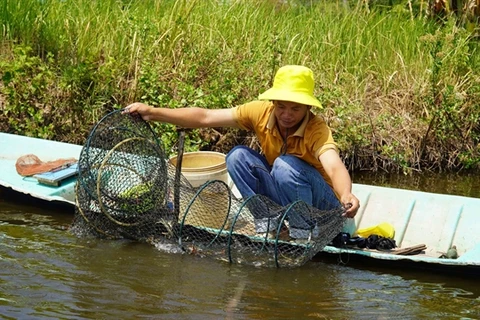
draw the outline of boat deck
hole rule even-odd
[[[39,183],[38,180],[32,177],[23,177],[17,173],[15,166],[17,159],[22,156],[28,154],[34,154],[40,159],[45,162],[63,158],[79,158],[82,146],[47,140],[28,137],[4,133],[0,133],[0,144],[1,148],[0,155],[0,186],[14,190],[43,200],[67,202],[73,204],[75,200],[75,184],[76,180],[73,176],[68,179],[62,181],[59,186],[52,186]]]
[[[478,231],[480,227],[480,199],[453,195],[447,195],[400,189],[354,184],[353,191],[360,200],[361,206],[355,220],[356,230],[377,225],[383,222],[389,223],[396,229],[394,238],[398,247],[403,248],[423,244],[427,245],[423,255],[403,256],[413,261],[419,260],[442,264],[471,264],[480,265],[480,235]],[[341,249],[328,247],[324,250],[333,253],[345,252],[368,256],[378,259],[388,259],[397,260],[403,257],[381,252],[374,252],[351,249]],[[454,245],[458,248],[459,259],[444,259],[438,258]]]

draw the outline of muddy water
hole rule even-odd
[[[410,272],[381,268],[344,265],[337,263],[311,262],[299,268],[287,269],[271,269],[229,264],[209,258],[159,251],[149,245],[122,241],[91,240],[79,239],[68,232],[68,227],[71,222],[73,211],[68,208],[51,208],[42,204],[15,200],[0,193],[0,319],[266,319],[480,319],[480,280],[420,272]],[[453,188],[464,193],[479,188],[466,186]],[[452,186],[451,180],[442,180],[446,183],[431,184]],[[462,181],[470,179],[464,176]]]

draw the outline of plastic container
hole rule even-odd
[[[188,180],[193,187],[200,187],[205,183],[212,180],[220,180],[224,182],[228,185],[230,179],[227,172],[225,159],[226,155],[222,153],[206,151],[183,153],[182,167],[181,171],[183,176]],[[208,191],[202,191],[201,195],[196,199],[190,207],[185,219],[185,224],[200,227],[215,228],[213,229],[230,228],[230,219],[226,220],[229,215],[229,199],[226,193],[212,193]],[[170,163],[175,166],[177,165],[177,156],[169,158]],[[181,207],[181,214],[185,213],[186,207]]]
[[[181,172],[193,187],[198,187],[210,180],[221,180],[228,184],[229,182],[228,174],[225,161],[226,155],[222,153],[209,151],[199,151],[195,152],[188,152],[183,154],[182,167]],[[169,158],[169,162],[176,167],[177,161],[177,156]]]

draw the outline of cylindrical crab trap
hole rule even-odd
[[[195,189],[180,172],[180,168],[170,164],[158,137],[149,125],[139,117],[115,111],[105,116],[92,130],[80,154],[78,179],[76,187],[76,211],[71,228],[72,232],[79,236],[92,236],[111,239],[125,238],[150,243],[161,249],[166,243],[178,246],[182,252],[210,256],[233,263],[280,267],[302,265],[320,251],[342,230],[345,220],[342,207],[323,211],[299,201],[282,207],[266,197],[258,195],[239,201],[225,182],[218,180],[208,181]]]

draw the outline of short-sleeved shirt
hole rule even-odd
[[[286,150],[284,144],[284,140],[279,131],[276,122],[273,103],[269,101],[254,101],[232,108],[233,116],[235,120],[242,129],[255,132],[268,163],[272,166],[275,159],[280,155],[284,153],[295,156],[305,161],[315,167],[323,177],[328,184],[332,187],[332,182],[330,178],[326,173],[321,163],[318,159],[321,154],[330,149],[338,151],[337,145],[334,140],[330,129],[325,122],[320,116],[315,116],[310,110],[306,115],[302,123],[295,133],[286,139]]]

